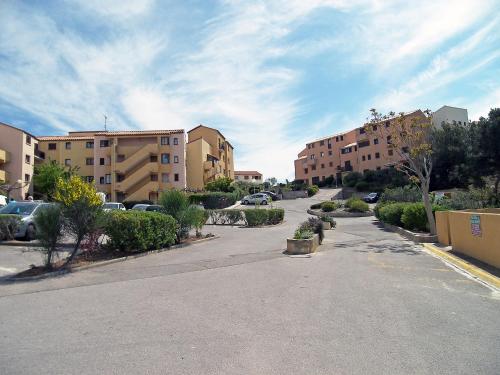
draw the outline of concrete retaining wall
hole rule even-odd
[[[307,191],[286,191],[282,192],[282,199],[286,199],[284,200],[290,199],[303,198],[307,198],[308,196]]]

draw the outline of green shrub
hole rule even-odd
[[[401,221],[405,229],[411,230],[424,231],[427,229],[428,222],[425,209],[423,203],[412,203],[405,206],[403,212],[401,216]]]
[[[352,197],[350,198],[349,198],[345,204],[345,207],[351,212],[367,212],[369,211],[369,207],[367,203],[358,198]]]
[[[52,259],[53,255],[56,250],[59,243],[63,236],[63,219],[61,207],[57,203],[46,207],[42,206],[37,212],[34,219],[36,230],[36,237],[40,242],[45,258],[45,265],[48,269],[52,267]]]
[[[362,180],[363,176],[361,173],[357,172],[352,172],[348,174],[343,178],[343,185],[347,187],[355,187],[355,186],[358,182]]]
[[[383,202],[379,201],[374,208],[374,213],[376,218],[380,220],[380,210],[384,207],[388,205],[397,202]]]
[[[309,221],[304,222],[299,226],[299,230],[306,231],[311,231],[319,236],[319,243],[321,244],[324,238],[324,232],[322,220],[318,217],[311,217],[307,220]]]
[[[338,206],[335,202],[327,201],[328,202],[323,202],[321,205],[321,210],[324,212],[331,212],[337,209],[338,207]]]
[[[490,206],[489,201],[491,192],[487,189],[472,188],[468,191],[459,191],[451,193],[451,197],[447,198],[443,198],[439,201],[439,205],[445,208],[445,209],[454,210],[475,209],[486,208]]]
[[[359,192],[363,192],[372,191],[371,186],[368,182],[364,181],[358,181],[355,186],[356,190]]]
[[[105,225],[104,232],[109,238],[107,245],[111,249],[130,252],[141,251],[164,248],[174,244],[176,240],[177,222],[172,216],[163,213],[143,211],[120,211],[116,210],[108,213],[108,218]]]
[[[283,222],[285,213],[284,209],[280,208],[276,208],[274,209],[267,209],[268,213],[267,224],[270,225],[275,225],[280,223]]]
[[[192,204],[202,204],[207,209],[222,209],[230,206],[235,204],[237,200],[241,198],[241,189],[236,189],[238,190],[231,193],[221,192],[213,192],[198,194],[191,194],[189,197],[189,202]]]
[[[13,239],[15,234],[19,228],[20,223],[20,218],[16,215],[4,214],[0,214],[0,240],[9,240]]]
[[[245,216],[247,224],[247,225],[251,227],[264,225],[267,223],[268,217],[268,210],[255,208],[256,209],[251,209],[245,210]]]
[[[314,196],[319,191],[319,187],[316,185],[312,185],[307,188],[307,192],[309,197]]]
[[[390,203],[383,206],[379,209],[379,219],[384,222],[389,224],[398,226],[402,226],[401,216],[402,216],[404,209],[409,203],[397,202],[395,203]]]
[[[322,205],[321,201],[320,203],[316,203],[311,205],[310,208],[311,209],[320,209]]]
[[[227,177],[220,177],[215,180],[210,182],[206,184],[205,189],[205,190],[215,192],[232,192],[234,188],[232,185],[233,180]]]
[[[422,195],[419,189],[415,186],[407,185],[403,187],[398,187],[390,189],[385,189],[379,200],[381,202],[418,202],[422,200]]]
[[[296,239],[300,240],[301,239],[310,239],[312,238],[314,234],[311,230],[298,228],[295,232],[293,238]]]
[[[227,218],[227,220],[230,225],[234,225],[243,220],[244,218],[244,216],[242,210],[224,210],[224,212]]]

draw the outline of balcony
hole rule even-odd
[[[10,153],[7,151],[0,149],[0,163],[6,163],[10,161]]]
[[[3,170],[0,170],[0,182],[3,182],[4,183],[9,181],[9,173]]]
[[[316,165],[317,163],[317,159],[315,158],[311,159],[310,157],[307,161],[307,164],[311,166]]]

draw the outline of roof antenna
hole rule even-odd
[[[107,129],[107,117],[105,113],[104,116],[104,121],[105,119],[104,124],[104,130],[106,133]]]

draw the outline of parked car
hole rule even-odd
[[[17,215],[21,218],[21,223],[17,231],[13,236],[17,239],[24,239],[30,241],[36,238],[36,230],[34,220],[35,215],[42,209],[51,205],[50,203],[33,202],[23,201],[20,202],[12,202],[0,209],[0,214],[6,214]]]
[[[276,193],[269,191],[262,191],[261,193],[267,194],[267,195],[271,197],[273,201],[280,200],[280,197]]]
[[[148,204],[135,204],[132,208],[132,210],[146,211],[146,209],[150,206],[152,205]]]
[[[262,193],[258,193],[246,196],[241,200],[242,204],[246,205],[251,204],[256,204],[267,205],[269,201],[272,201],[271,197],[266,194]]]
[[[162,211],[162,206],[158,205],[148,205],[150,206],[146,207],[146,211],[149,211],[158,212]]]
[[[366,202],[369,203],[376,203],[378,200],[380,196],[379,193],[371,193],[367,195],[362,199]]]
[[[104,211],[119,210],[126,210],[125,206],[121,203],[115,202],[106,202],[108,203],[104,203],[103,208]]]
[[[7,205],[7,197],[3,195],[0,195],[0,207],[3,207]]]

